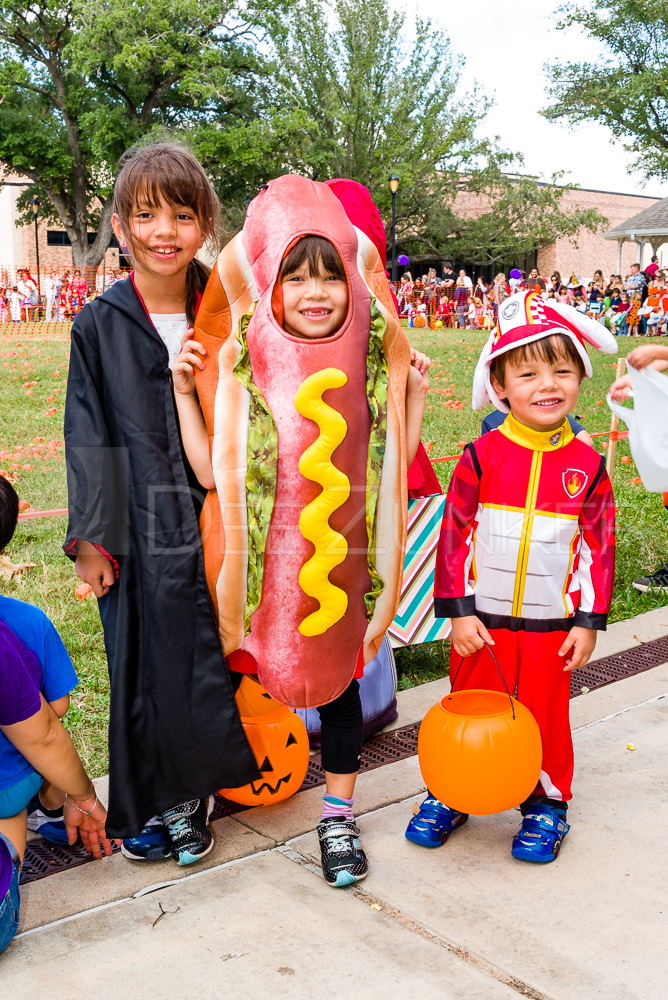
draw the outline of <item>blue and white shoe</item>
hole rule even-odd
[[[565,820],[565,811],[548,804],[538,802],[524,815],[522,825],[513,840],[511,854],[516,859],[537,863],[548,863],[554,861],[558,856],[562,842],[571,828]]]
[[[427,796],[421,804],[418,812],[410,819],[404,836],[410,841],[424,847],[435,848],[442,846],[453,831],[467,822],[469,815],[449,808],[439,800],[431,796]]]
[[[121,845],[121,852],[127,858],[135,861],[154,862],[169,859],[171,855],[172,843],[161,816],[157,815],[148,820],[137,837],[124,839]]]
[[[181,866],[189,865],[200,860],[213,849],[213,838],[207,826],[213,807],[213,797],[208,797],[183,803],[163,813],[162,817],[171,843],[171,856]]]
[[[62,809],[55,815],[47,815],[37,795],[34,795],[27,806],[27,824],[29,830],[36,832],[46,840],[56,845],[68,845],[68,838],[63,819]]]
[[[344,887],[365,878],[368,872],[368,861],[359,839],[359,830],[355,823],[342,815],[325,818],[317,824],[317,831],[320,844],[322,869],[326,882],[333,887]]]

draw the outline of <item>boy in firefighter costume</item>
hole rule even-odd
[[[534,291],[512,296],[500,307],[498,323],[480,357],[474,377],[473,408],[478,409],[490,401],[509,415],[501,426],[468,445],[453,474],[442,523],[435,575],[435,615],[452,619],[451,681],[453,690],[481,688],[502,690],[501,680],[487,645],[493,649],[509,689],[531,710],[541,730],[543,757],[539,783],[522,808],[523,822],[511,845],[514,858],[543,863],[555,860],[570,825],[565,821],[573,771],[573,751],[569,720],[570,671],[585,665],[594,650],[597,630],[606,628],[614,576],[614,502],[604,460],[594,449],[576,439],[566,417],[577,401],[581,379],[593,373],[584,340],[609,354],[616,351],[615,339],[599,324],[569,307],[548,307]],[[468,818],[427,793],[427,797],[407,827],[406,838],[423,846],[438,847]]]

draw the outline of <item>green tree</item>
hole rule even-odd
[[[550,81],[548,91],[554,103],[542,113],[549,120],[565,119],[574,124],[594,122],[604,125],[615,138],[619,139],[634,158],[633,168],[644,172],[647,177],[668,177],[668,1],[664,0],[594,0],[585,6],[568,4],[560,8],[559,29],[576,28],[601,44],[603,54],[592,62],[553,64],[546,66]]]
[[[572,235],[582,225],[597,227],[603,220],[594,213],[578,213],[559,207],[563,189],[539,184],[531,178],[513,179],[503,172],[521,167],[521,160],[480,134],[491,103],[476,89],[463,96],[458,87],[463,61],[452,53],[448,38],[428,20],[411,19],[409,34],[403,12],[391,12],[387,0],[335,0],[333,7],[320,0],[300,0],[288,27],[287,36],[276,41],[275,87],[271,98],[276,109],[305,115],[300,144],[287,148],[274,170],[282,173],[286,168],[323,179],[339,176],[351,177],[367,185],[387,223],[391,214],[391,197],[386,180],[391,172],[402,178],[397,201],[397,242],[416,261],[456,255],[462,259],[489,260],[526,252],[561,235]],[[466,190],[483,195],[490,208],[479,217],[463,218],[460,194]]]
[[[417,18],[411,23],[411,38],[406,36],[403,13],[390,11],[386,0],[336,0],[333,9],[319,0],[302,0],[291,19],[287,38],[276,43],[276,88],[273,96],[278,108],[301,110],[314,125],[300,148],[287,150],[285,166],[324,179],[337,176],[352,177],[368,187],[385,218],[389,215],[391,196],[386,182],[390,172],[401,175],[399,230],[428,233],[453,199],[461,172],[492,149],[489,143],[476,137],[476,129],[488,110],[488,101],[477,92],[460,97],[457,84],[462,61],[453,56],[448,39],[428,21]]]
[[[117,161],[124,149],[153,132],[191,133],[196,127],[224,131],[229,125],[238,128],[252,113],[255,82],[263,70],[257,42],[270,27],[280,37],[284,0],[248,0],[242,5],[230,0],[43,0],[33,3],[0,1],[0,165],[27,176],[33,183],[19,201],[26,221],[30,199],[38,194],[42,214],[63,225],[71,241],[75,266],[98,266],[110,239],[111,194]],[[94,244],[88,246],[88,230],[98,232]]]

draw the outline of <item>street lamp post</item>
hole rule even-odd
[[[395,237],[396,221],[396,195],[400,181],[400,177],[393,173],[388,179],[388,183],[392,196],[392,219],[391,240],[392,258],[391,275],[392,281],[397,281],[396,254],[396,241]]]
[[[36,319],[39,319],[39,313],[41,293],[40,276],[39,246],[38,241],[38,218],[40,203],[38,198],[34,197],[30,203],[32,210],[34,222],[35,236],[36,269],[37,273],[36,277],[37,285],[37,314]]]

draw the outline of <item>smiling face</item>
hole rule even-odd
[[[160,198],[156,206],[141,201],[136,204],[129,216],[127,226],[130,232],[124,233],[117,215],[112,216],[112,225],[120,244],[128,242],[135,261],[135,270],[138,276],[182,277],[190,262],[202,246],[206,238],[194,211],[182,205],[174,205]]]
[[[284,275],[281,281],[283,296],[283,328],[293,336],[309,339],[320,339],[330,336],[342,326],[348,311],[348,289],[347,282],[334,274],[328,273],[320,260],[317,274],[311,274],[308,260],[304,262],[300,266]]]
[[[274,305],[276,319],[286,332],[294,336],[306,339],[321,339],[332,335],[342,326],[347,315],[349,302],[347,276],[343,262],[335,246],[324,237],[308,235],[299,239],[287,252],[281,263],[278,279],[282,301],[281,311]]]
[[[516,356],[508,358],[500,375],[503,379],[503,385],[495,373],[490,374],[492,385],[499,398],[505,398],[514,417],[521,423],[533,430],[542,431],[556,430],[577,402],[580,384],[584,370],[582,362],[578,363],[563,346],[559,337],[549,337],[552,349],[545,352],[538,349],[523,356],[517,352],[512,352]]]

